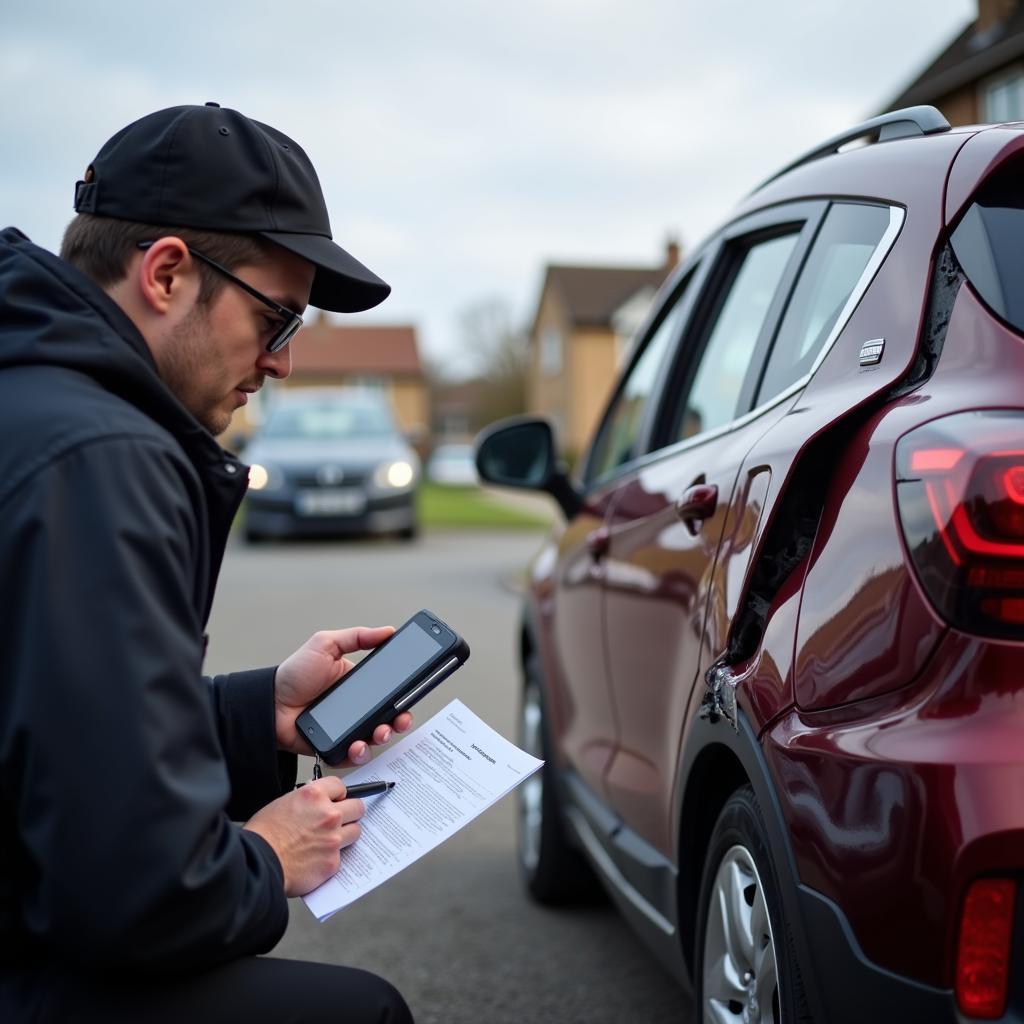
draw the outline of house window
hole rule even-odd
[[[1010,71],[993,77],[982,84],[982,120],[986,123],[995,123],[1009,121],[1016,121],[1024,119],[1024,70],[1018,67]]]
[[[371,392],[382,393],[387,389],[387,379],[381,375],[364,374],[362,375],[353,375],[346,379],[346,385],[358,390]]]
[[[561,332],[555,327],[545,327],[541,333],[540,342],[540,365],[541,373],[546,376],[553,376],[561,373],[563,362],[563,341]]]

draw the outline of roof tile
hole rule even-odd
[[[560,291],[571,319],[576,325],[607,326],[614,312],[635,293],[645,287],[658,288],[671,268],[639,268],[562,265],[554,264],[547,267],[547,280]]]
[[[408,325],[391,326],[373,325],[334,325],[321,316],[309,326],[302,328],[291,344],[293,374],[336,374],[341,373],[423,375],[423,368],[419,357],[415,327]]]
[[[951,92],[995,72],[1024,54],[1024,6],[1018,6],[1003,23],[982,34],[976,33],[974,21],[966,26],[949,45],[890,102],[888,109],[896,109],[911,105],[937,102]]]

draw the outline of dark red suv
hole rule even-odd
[[[478,442],[478,469],[491,482],[550,491],[566,514],[532,566],[522,625],[523,742],[548,760],[543,772],[521,788],[520,858],[530,892],[542,902],[571,901],[599,877],[633,924],[684,983],[692,982],[702,1022],[1024,1020],[1024,565],[1024,124],[952,129],[933,107],[888,113],[831,140],[769,180],[664,284],[576,478],[559,467],[549,424],[536,418],[498,423]]]

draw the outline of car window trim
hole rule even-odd
[[[751,357],[749,370],[746,376],[737,401],[738,415],[744,415],[755,407],[758,390],[766,372],[769,359],[786,314],[825,220],[830,205],[827,201],[821,203],[807,222],[779,284],[778,289],[764,321]]]
[[[651,408],[659,411],[652,414],[648,423],[649,433],[644,439],[645,452],[600,477],[587,481],[584,494],[605,487],[620,476],[659,461],[662,456],[669,456],[704,443],[743,426],[791,398],[805,388],[826,358],[898,238],[906,219],[906,209],[896,203],[859,203],[859,205],[884,205],[890,210],[890,222],[815,361],[807,372],[782,391],[717,428],[665,446],[651,448],[654,423],[660,415],[672,377],[670,360],[652,391]],[[763,219],[765,210],[743,219],[712,238],[693,256],[694,266],[699,259],[706,258],[699,282],[696,276],[690,283],[693,290],[689,299],[690,307],[682,318],[677,337],[689,332],[695,304],[702,299],[708,276],[719,259],[723,247],[737,237],[757,231],[757,223]],[[836,202],[858,203],[857,199],[820,200],[820,216],[805,249],[801,253],[799,266],[801,273],[814,239],[819,231],[826,212]],[[772,326],[772,339],[777,333],[799,277],[798,273],[789,283],[785,305]],[[759,387],[770,351],[765,353],[758,376]],[[792,217],[782,216],[776,223],[792,222]],[[774,212],[793,211],[793,204]]]
[[[824,199],[798,201],[752,214],[727,226],[721,234],[714,261],[695,308],[685,327],[686,338],[679,341],[678,348],[688,347],[689,351],[677,353],[660,393],[652,404],[655,410],[645,448],[648,452],[675,445],[676,441],[670,438],[677,428],[676,415],[679,395],[688,393],[705,352],[706,346],[746,254],[755,245],[790,233],[787,228],[796,227],[797,243],[788,260],[761,327],[737,401],[737,414],[726,425],[733,424],[750,409],[756,383],[763,373],[763,364],[775,333],[829,204]],[[724,428],[715,428],[694,436],[718,435]]]
[[[707,328],[700,320],[709,302],[707,294],[711,289],[710,305],[714,308],[723,286],[710,280],[712,274],[722,272],[722,259],[725,248],[743,236],[780,230],[787,225],[802,221],[801,234],[806,234],[809,220],[815,219],[811,235],[817,230],[829,204],[826,198],[785,203],[749,214],[724,226],[701,245],[662,286],[662,291],[675,295],[683,287],[687,293],[681,300],[684,304],[673,344],[678,351],[683,336]],[[632,349],[629,360],[606,407],[575,483],[584,496],[606,488],[611,482],[666,450],[678,450],[691,442],[717,436],[736,424],[737,420],[679,443],[655,445],[664,417],[667,398],[677,380],[678,354],[671,356],[662,367],[652,389],[647,411],[638,431],[640,454],[597,477],[589,477],[597,442],[634,366],[665,316],[666,303],[659,294],[653,302],[648,319],[635,336],[641,340]],[[800,267],[811,242],[799,243],[786,268],[788,273],[799,255]],[[778,293],[765,319],[777,312]],[[797,278],[787,281],[787,300]]]
[[[660,460],[704,443],[750,423],[794,397],[806,387],[828,354],[849,318],[892,248],[906,220],[906,208],[890,203],[858,203],[848,200],[836,200],[860,205],[887,206],[890,212],[890,223],[880,240],[843,310],[837,323],[815,361],[807,372],[785,389],[721,427],[702,433],[665,447],[652,450],[628,464],[630,469],[641,469]]]
[[[905,208],[891,203],[858,201],[853,199],[837,199],[829,202],[807,251],[800,269],[800,273],[790,289],[785,306],[775,324],[767,351],[764,356],[751,398],[759,395],[767,368],[776,340],[795,290],[796,283],[803,274],[806,264],[828,212],[836,205],[868,206],[888,208],[889,213],[889,224],[877,243],[869,259],[814,361],[808,371],[779,394],[785,394],[798,387],[804,387],[826,358],[854,312],[898,237],[905,221]],[[759,403],[753,408],[758,408],[766,403]]]
[[[639,471],[662,460],[711,441],[756,420],[798,394],[807,383],[806,379],[801,382],[797,382],[765,403],[712,430],[709,430],[666,446],[651,450],[619,468],[633,472]],[[613,478],[611,473],[600,481],[604,485]]]

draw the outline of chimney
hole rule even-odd
[[[992,29],[1008,18],[1018,6],[1020,0],[978,0],[978,15],[975,25],[975,34],[982,34]]]
[[[670,234],[667,238],[665,248],[665,259],[663,268],[667,274],[679,264],[681,256],[681,249],[678,239]]]

